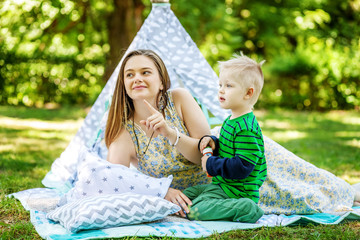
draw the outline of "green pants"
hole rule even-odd
[[[242,198],[238,199],[232,198],[226,195],[219,185],[211,184],[206,185],[200,185],[187,188],[183,192],[193,203],[190,208],[190,212],[188,215],[189,219],[194,220],[219,220],[236,221],[248,223],[255,223],[264,213],[262,209],[252,200],[247,198]]]

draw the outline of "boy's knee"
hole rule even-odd
[[[257,202],[256,204],[253,200],[252,200],[248,198],[244,198],[243,200],[245,205],[247,205],[245,206],[251,209],[258,208]]]
[[[233,219],[236,221],[250,223],[254,223],[263,216],[264,212],[253,200],[246,198],[242,199],[241,198],[241,203],[239,207],[238,209],[237,207],[237,216]]]
[[[197,191],[197,189],[193,186],[194,187],[189,187],[183,190],[182,193],[186,195],[190,200],[192,200],[196,198],[198,194]]]
[[[183,194],[184,194],[191,200],[195,199],[196,198],[203,193],[206,188],[207,185],[198,185],[190,187],[189,187],[184,190],[183,189]]]

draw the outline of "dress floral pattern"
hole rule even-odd
[[[355,192],[351,185],[327,171],[316,167],[297,156],[270,139],[264,136],[265,146],[265,153],[267,161],[268,173],[266,180],[260,189],[260,198],[259,205],[265,212],[265,214],[306,214],[322,212],[335,212],[351,208],[354,200]]]
[[[166,138],[160,135],[154,138],[153,137],[149,143],[150,138],[146,136],[145,132],[135,123],[134,128],[131,120],[127,122],[126,129],[130,134],[136,147],[137,145],[137,139],[139,145],[140,153],[138,153],[138,170],[145,174],[154,177],[166,177],[173,174],[173,179],[171,187],[182,190],[188,187],[200,184],[206,184],[211,182],[211,178],[206,177],[206,173],[203,172],[201,166],[194,164],[186,159],[181,153],[177,151],[176,147],[171,146]],[[169,100],[167,106],[164,110],[165,115],[165,119],[170,127],[177,127],[180,132],[188,136],[189,134],[180,117],[176,111],[173,101],[171,92],[169,90],[168,95]],[[142,154],[145,150],[148,143],[149,145],[146,154]]]

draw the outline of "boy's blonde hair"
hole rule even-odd
[[[250,58],[246,56],[241,52],[240,55],[234,54],[232,59],[223,62],[219,62],[219,66],[220,72],[231,71],[230,73],[234,79],[238,79],[244,88],[248,88],[253,87],[254,91],[253,97],[249,100],[252,107],[254,106],[258,99],[264,84],[264,78],[263,73],[261,67],[265,61],[265,59],[259,63]]]

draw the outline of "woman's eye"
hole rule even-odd
[[[128,78],[132,77],[134,75],[131,73],[127,73],[126,76]]]
[[[142,74],[147,75],[151,73],[152,72],[148,71],[144,71],[144,73]]]

